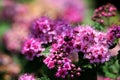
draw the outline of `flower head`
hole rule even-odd
[[[38,42],[40,41],[33,38],[32,38],[30,39],[29,39],[25,42],[22,50],[22,54],[24,54],[25,55],[27,59],[32,60],[34,60],[32,59],[36,56],[38,57],[42,54],[40,54],[43,50],[44,52],[44,47],[43,49],[40,42]]]
[[[34,76],[35,75],[24,73],[26,74],[21,75],[18,80],[36,80]]]
[[[69,55],[73,54],[71,53],[75,53],[77,54],[75,50],[73,44],[75,43],[71,40],[74,40],[68,36],[66,40],[65,38],[67,37],[65,36],[66,37],[61,36],[63,37],[59,37],[56,43],[52,44],[52,46],[50,50],[50,55],[46,58],[45,58],[44,62],[47,66],[47,67],[51,69],[52,68],[58,69],[57,70],[57,71],[55,75],[57,76],[55,77],[59,77],[63,78],[67,77],[68,74],[75,76],[81,76],[77,74],[79,73],[80,75],[80,71],[82,71],[77,69],[78,68],[80,67],[78,67],[72,63],[71,58],[70,60]]]
[[[74,30],[75,36],[75,40],[74,45],[76,48],[78,52],[79,52],[79,51],[84,53],[84,58],[88,59],[90,62],[91,63],[102,63],[109,60],[110,56],[108,48],[107,38],[107,34],[102,32],[99,32],[95,30],[89,26],[84,27],[78,26],[80,27],[76,27]]]
[[[103,63],[109,60],[110,56],[109,52],[107,47],[103,46],[102,46],[97,45],[93,46],[87,50],[87,51],[84,56],[86,58],[90,60],[90,63]]]
[[[104,24],[105,20],[104,21],[104,17],[112,17],[116,15],[116,10],[117,10],[115,6],[109,3],[109,4],[104,5],[98,8],[94,11],[94,16],[93,14],[92,20],[99,23]]]
[[[108,29],[107,35],[107,39],[109,46],[112,46],[115,40],[116,39],[120,38],[120,26],[113,26],[112,28]]]
[[[50,19],[46,17],[41,17],[43,18],[40,18],[34,21],[33,25],[31,30],[34,37],[36,38],[40,38],[42,42],[47,44],[48,42],[52,42],[54,34],[55,34],[54,29],[55,31],[54,26],[52,23],[52,19],[51,21]]]

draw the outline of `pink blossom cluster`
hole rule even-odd
[[[91,64],[96,63],[103,63],[109,60],[110,56],[108,48],[107,39],[107,34],[102,32],[99,32],[94,29],[90,26],[79,26],[73,27],[70,25],[64,22],[60,21],[54,21],[46,17],[42,17],[42,18],[35,20],[35,21],[32,26],[31,31],[31,38],[27,41],[25,43],[23,47],[23,53],[28,59],[33,60],[34,57],[43,54],[39,54],[43,52],[46,47],[43,45],[46,45],[51,46],[50,51],[48,56],[45,56],[45,58],[43,62],[46,64],[49,69],[56,69],[56,77],[66,78],[68,75],[72,77],[76,76],[80,76],[80,74],[81,68],[73,63],[69,56],[73,54],[79,54],[79,52],[83,52],[84,58],[89,60]]]
[[[8,29],[8,30],[3,37],[4,39],[3,43],[4,42],[7,49],[8,50],[14,52],[20,52],[23,42],[28,38],[29,30],[30,22],[34,19],[29,18],[29,20],[27,19],[26,18],[26,14],[28,10],[27,6],[26,4],[22,4],[17,2],[14,0],[3,0],[3,8],[1,12],[0,17],[3,17],[0,19],[4,19],[12,21],[11,22],[10,29]],[[21,16],[25,16],[25,17],[21,17]]]
[[[96,9],[92,18],[92,20],[98,22],[98,23],[102,23],[103,24],[105,22],[104,17],[111,17],[116,15],[116,12],[117,10],[115,6],[109,3],[109,4],[104,5]]]
[[[28,39],[24,44],[24,48],[23,46],[22,52],[26,57],[27,59],[32,60],[33,60],[33,59],[35,56],[38,57],[41,55],[40,53],[45,50],[41,45],[40,41],[36,39],[32,38],[30,39]]]
[[[29,30],[28,27],[25,26],[29,26],[27,24],[23,23],[16,23],[12,24],[12,27],[4,34],[3,38],[3,42],[4,42],[7,49],[8,50],[14,52],[20,52],[20,51],[22,47],[22,45],[26,39],[27,39],[29,34]]]
[[[68,23],[67,25],[67,23],[62,21],[56,20],[55,21],[50,19],[47,17],[42,17],[42,18],[35,20],[35,22],[33,24],[32,29],[31,27],[32,36],[36,38],[39,38],[42,42],[42,43],[46,44],[51,43],[55,41],[56,41],[58,35],[59,37],[59,35],[66,36],[64,35],[68,36],[72,35],[72,29]]]
[[[18,80],[36,80],[33,74],[29,74],[25,73],[26,74],[21,75]]]
[[[76,65],[72,63],[71,58],[70,60],[68,56],[72,54],[72,53],[76,53],[77,54],[74,47],[73,46],[74,43],[73,42],[71,37],[59,37],[58,41],[57,42],[57,43],[52,44],[52,46],[50,50],[50,54],[44,61],[44,62],[47,66],[47,67],[51,69],[53,68],[57,69],[57,71],[55,75],[58,77],[64,78],[69,75],[71,76],[69,77],[80,76],[80,74],[81,68],[76,66]]]
[[[27,40],[24,44],[22,51],[23,54],[26,55],[27,59],[32,60],[33,60],[33,59],[35,56],[36,54],[36,57],[38,52],[39,54],[44,51],[45,46],[43,45],[47,45],[52,44],[58,41],[59,39],[60,41],[59,36],[63,35],[62,36],[62,37],[67,36],[72,36],[72,28],[70,28],[70,26],[66,23],[60,21],[56,21],[50,20],[50,19],[46,17],[42,17],[42,18],[35,20],[35,21],[32,26],[31,29],[31,38]],[[37,46],[38,51],[37,49],[37,53],[36,50],[33,49],[35,49],[34,46],[31,45],[35,45],[35,47]],[[31,51],[30,46],[32,46],[32,50]],[[36,45],[40,45],[38,46]]]
[[[16,21],[14,22],[18,21],[18,16],[20,20],[20,16],[26,13],[27,9],[28,10],[26,5],[24,4],[19,3],[14,0],[3,0],[3,4],[2,9],[0,13],[0,18],[3,19],[8,20],[13,22]],[[22,20],[23,20],[23,19],[22,18]]]
[[[107,36],[107,40],[109,41],[107,41],[110,46],[112,46],[115,40],[116,39],[120,38],[120,26],[112,26],[109,30],[108,28]]]
[[[51,43],[53,41],[54,37],[55,33],[56,35],[55,29],[55,25],[54,27],[53,21],[46,17],[42,17],[42,18],[35,20],[35,22],[34,22],[32,27],[31,30],[31,31],[33,35],[32,36],[36,38],[41,39],[42,42],[46,44],[49,43]]]
[[[75,38],[74,45],[77,49],[79,51],[84,52],[84,58],[88,59],[90,62],[91,63],[104,63],[104,62],[109,60],[110,56],[108,48],[107,40],[106,35],[107,37],[106,33],[100,32],[99,32],[95,30],[89,26],[84,27],[80,26],[76,27],[74,30],[75,34]]]

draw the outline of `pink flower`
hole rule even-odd
[[[56,74],[57,77],[60,77],[65,78],[65,77],[68,73],[66,69],[64,68],[60,69],[62,68],[59,68]]]
[[[108,29],[107,35],[107,39],[109,46],[111,46],[115,43],[113,43],[115,39],[116,39],[120,38],[120,26],[112,26],[112,28]]]
[[[104,63],[104,62],[109,60],[110,56],[110,54],[107,47],[103,46],[96,45],[91,47],[87,50],[87,53],[85,53],[84,57],[88,59],[88,61],[89,59],[91,63]]]
[[[110,78],[106,78],[103,80],[112,80]]]
[[[26,56],[27,59],[32,60],[34,60],[32,59],[36,56],[38,57],[42,54],[40,54],[43,50],[44,52],[44,48],[41,47],[41,43],[39,42],[40,41],[33,38],[32,38],[30,39],[29,39],[25,42],[22,50],[22,54]]]
[[[49,58],[48,56],[46,59],[45,58],[43,62],[46,64],[48,64],[51,60],[50,56]]]
[[[109,3],[109,4],[104,5],[99,7],[99,8],[94,11],[94,16],[93,14],[92,20],[101,24],[104,24],[105,22],[105,17],[108,18],[108,17],[112,17],[116,15],[116,10],[117,10],[115,6]]]
[[[35,75],[24,73],[26,74],[21,75],[18,80],[36,80],[34,76]]]
[[[63,66],[63,68],[68,69],[66,70],[71,70],[71,66],[69,62],[66,62]]]
[[[63,18],[68,21],[71,22],[82,22],[83,18],[83,16],[80,16],[80,12],[79,9],[77,9],[73,7],[68,7],[64,12]]]
[[[50,69],[55,67],[54,61],[49,61],[47,66],[49,67],[47,68],[51,68]]]
[[[16,23],[12,25],[11,29],[10,29],[5,33],[4,38],[5,45],[8,50],[11,51],[19,52],[20,51],[25,40],[28,39],[28,35],[29,31],[27,26],[26,28],[27,25],[23,23],[19,24],[21,23]]]

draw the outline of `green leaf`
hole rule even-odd
[[[106,62],[104,66],[103,67],[103,71],[106,77],[114,78],[118,77],[119,73],[120,67],[118,63],[118,61],[116,57],[112,57],[110,61]]]
[[[49,78],[45,77],[41,77],[41,78],[36,79],[38,80],[51,80]]]
[[[105,26],[99,23],[95,23],[93,26],[94,28],[100,31],[105,31]]]
[[[10,24],[5,22],[0,22],[0,37],[2,37],[2,36],[9,28]]]
[[[50,48],[51,47],[47,47],[43,53],[42,51],[42,55],[47,56],[48,56],[50,51],[49,52]]]
[[[111,74],[113,73],[106,72],[105,75],[106,77],[115,78],[117,77],[116,74]]]
[[[16,0],[17,2],[24,3],[29,3],[35,0]]]
[[[119,38],[117,38],[114,40],[114,44],[117,44],[119,40]]]

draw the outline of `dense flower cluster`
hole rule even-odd
[[[59,35],[66,36],[64,35],[69,36],[73,34],[71,34],[72,30],[69,24],[66,23],[58,20],[59,21],[55,20],[57,21],[50,20],[50,19],[46,17],[42,17],[42,18],[36,20],[33,24],[31,31],[33,35],[32,36],[41,40],[41,42],[45,44],[52,43],[55,41],[56,41],[58,35],[59,37]]]
[[[104,63],[104,62],[109,60],[110,56],[108,49],[107,39],[106,37],[106,33],[100,32],[97,31],[92,28],[90,27],[92,26],[81,26],[73,27],[70,25],[64,22],[60,21],[53,21],[46,17],[42,17],[42,18],[35,20],[31,29],[31,38],[27,41],[25,43],[22,52],[23,50],[23,53],[28,59],[33,60],[33,59],[35,56],[39,57],[39,55],[43,55],[39,53],[41,53],[43,50],[44,52],[45,46],[42,46],[46,44],[46,45],[51,46],[49,55],[47,56],[46,57],[43,62],[46,64],[49,69],[56,69],[57,71],[55,75],[56,75],[56,77],[66,78],[68,75],[72,77],[76,76],[80,76],[80,74],[81,68],[77,66],[74,64],[73,63],[70,57],[71,55],[76,54],[77,54],[78,56],[79,52],[83,52],[84,58],[89,60],[91,64],[92,63]],[[49,44],[50,43],[52,44]]]
[[[107,35],[107,40],[109,41],[107,41],[110,47],[111,46],[112,46],[114,42],[114,40],[120,38],[120,26],[114,26],[108,30]]]
[[[23,46],[22,52],[26,57],[27,59],[32,60],[33,60],[33,59],[35,56],[38,57],[42,54],[40,54],[43,50],[44,52],[44,48],[42,48],[40,41],[32,38],[30,39],[28,39],[24,44],[24,48]]]
[[[104,63],[104,62],[109,60],[110,56],[108,48],[107,40],[106,35],[105,33],[95,31],[94,29],[88,26],[84,27],[78,26],[80,27],[76,27],[74,31],[76,35],[75,37],[76,39],[74,43],[76,48],[77,48],[78,51],[83,52],[84,52],[84,58],[88,58],[86,59],[90,60],[90,63]]]
[[[4,34],[3,41],[4,39],[3,43],[4,42],[7,49],[8,50],[14,52],[15,51],[16,52],[20,52],[20,51],[22,47],[22,45],[24,42],[28,37],[29,33],[28,27],[25,27],[29,25],[23,23],[19,24],[21,23],[16,23],[12,25],[11,29],[10,29]]]
[[[44,41],[42,42],[46,44],[52,42],[53,41],[53,37],[55,33],[54,30],[54,25],[53,25],[51,20],[45,17],[43,17],[41,18],[36,20],[33,24],[32,31],[31,29],[33,36],[33,37],[41,39],[41,41]]]
[[[51,49],[50,50],[50,54],[44,61],[44,62],[47,66],[48,67],[51,69],[51,68],[55,68],[55,69],[57,68],[56,76],[59,77],[65,78],[68,74],[72,77],[76,76],[80,76],[80,71],[81,71],[80,67],[75,66],[69,58],[69,55],[73,54],[71,53],[75,53],[77,54],[74,47],[73,46],[74,43],[73,42],[71,37],[59,37],[59,39],[57,43],[53,44]]]
[[[109,60],[110,56],[109,51],[108,53],[108,48],[107,48],[104,46],[99,46],[97,45],[96,47],[96,45],[88,49],[87,53],[85,54],[85,58],[89,59],[91,63],[104,63],[104,62]]]
[[[28,39],[24,45],[22,52],[22,53],[28,57],[26,58],[32,60],[39,51],[40,54],[43,50],[44,51],[45,46],[43,45],[47,45],[52,44],[58,41],[56,40],[59,40],[59,36],[63,36],[61,37],[68,36],[72,36],[72,28],[66,23],[59,21],[53,21],[46,17],[42,17],[42,18],[35,20],[35,22],[34,22],[32,27],[31,28],[31,35],[32,39]],[[32,51],[30,48],[30,45],[35,45],[35,47],[39,44],[39,46],[37,48],[39,49],[37,53],[36,50],[33,49],[36,49],[32,47]],[[34,42],[35,44],[32,43]],[[37,42],[36,40],[37,38]],[[31,59],[30,57],[31,55]]]
[[[33,74],[29,74],[25,73],[26,74],[21,75],[18,80],[36,80]]]
[[[95,10],[94,14],[92,18],[92,20],[98,22],[98,23],[102,23],[103,25],[104,21],[104,17],[111,17],[116,15],[116,10],[117,10],[115,6],[109,3],[110,4],[104,5]]]

